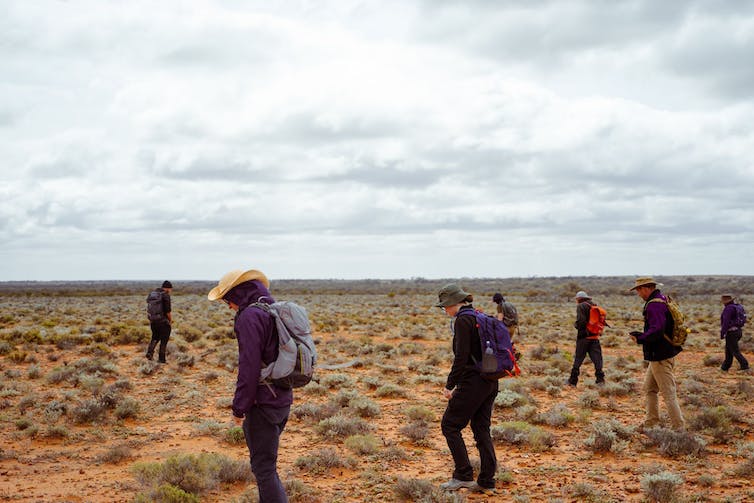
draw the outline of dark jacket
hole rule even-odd
[[[451,390],[468,377],[478,376],[479,372],[474,365],[474,359],[481,362],[481,345],[474,313],[474,308],[470,305],[465,305],[460,309],[453,322],[453,347],[454,359],[446,383],[446,388]]]
[[[650,295],[645,304],[643,309],[644,323],[644,330],[642,334],[637,337],[637,343],[643,345],[644,360],[649,361],[659,361],[671,358],[681,352],[682,348],[671,344],[665,336],[667,334],[672,334],[673,328],[673,321],[668,308],[664,302],[650,302],[652,299],[659,298],[667,302],[667,298],[660,291],[656,289]]]
[[[739,330],[741,328],[735,326],[734,321],[736,317],[736,308],[733,301],[726,303],[721,315],[721,339],[724,339],[726,335],[729,331]]]
[[[237,338],[239,351],[238,375],[235,393],[232,405],[233,414],[237,417],[243,417],[254,405],[263,405],[275,407],[289,406],[293,400],[292,390],[259,383],[261,368],[267,363],[274,361],[278,353],[278,338],[274,320],[271,315],[260,308],[249,306],[256,302],[273,303],[274,300],[265,286],[256,279],[238,285],[228,292],[224,298],[238,305],[239,309],[236,314],[234,324],[234,331]]]
[[[587,330],[587,324],[589,320],[591,307],[594,305],[590,300],[584,300],[577,305],[576,312],[576,321],[574,322],[574,326],[577,330],[577,340],[586,338],[591,335]]]

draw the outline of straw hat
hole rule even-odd
[[[651,277],[640,277],[635,280],[635,285],[628,291],[632,291],[640,287],[645,286],[653,285],[659,287],[663,286],[663,284],[658,282]]]
[[[580,291],[576,293],[575,299],[591,299],[591,297],[584,291]]]
[[[269,281],[265,275],[260,271],[252,269],[247,271],[235,270],[231,271],[226,274],[219,280],[218,285],[213,288],[208,294],[208,299],[212,301],[221,299],[234,287],[247,281],[258,280],[263,283],[266,288],[269,288]]]

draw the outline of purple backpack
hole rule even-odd
[[[474,357],[475,366],[483,378],[489,380],[497,380],[503,377],[512,377],[521,374],[515,359],[515,354],[508,329],[503,322],[480,311],[474,311],[482,352],[482,359],[478,363]]]

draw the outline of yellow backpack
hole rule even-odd
[[[685,325],[685,317],[677,303],[669,296],[667,296],[667,301],[660,298],[651,299],[648,303],[655,302],[661,302],[666,304],[673,320],[673,329],[672,334],[664,334],[665,338],[673,345],[679,347],[683,346],[686,341],[688,335],[692,330]]]

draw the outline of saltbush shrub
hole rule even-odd
[[[640,477],[640,485],[645,495],[652,501],[660,503],[672,502],[676,497],[676,493],[677,487],[683,483],[683,479],[677,474],[667,471],[654,474],[646,474]]]

